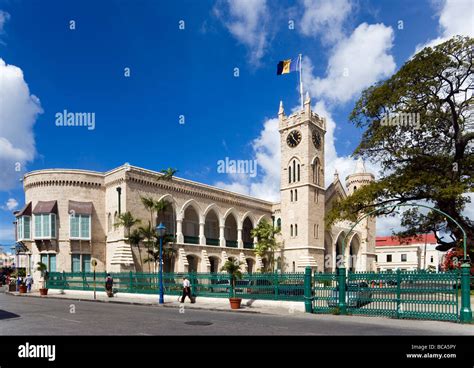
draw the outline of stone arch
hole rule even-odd
[[[208,205],[202,213],[202,216],[204,220],[205,218],[209,212],[209,211],[213,210],[217,215],[220,220],[221,214],[220,208],[214,203],[210,203],[212,204]]]
[[[249,257],[248,256],[245,260],[247,265],[247,272],[250,273],[251,273],[255,272],[256,262],[255,260]]]
[[[221,267],[222,267],[222,263],[220,257],[216,256],[209,256],[210,267],[210,271],[211,273],[215,273],[219,272]]]
[[[224,237],[226,241],[226,247],[232,247],[236,248],[238,246],[237,242],[238,236],[238,231],[239,225],[238,220],[239,218],[235,211],[231,211],[231,208],[226,213],[224,220]]]
[[[334,239],[335,239],[334,243],[336,258],[336,267],[338,267],[342,264],[343,260],[345,263],[345,255],[342,254],[342,239],[346,236],[346,232],[343,230],[341,230]]]
[[[188,263],[188,272],[200,272],[200,258],[198,255],[194,254],[189,254],[186,256]]]
[[[251,230],[252,231],[254,227],[254,223],[252,221],[249,216],[245,216],[244,218],[243,216],[242,227],[242,237],[243,247],[249,249],[253,249],[254,247],[254,240],[251,234]]]
[[[167,230],[166,229],[167,234],[172,234],[174,237],[176,234],[176,228],[177,210],[178,208],[176,200],[169,194],[165,194],[158,199],[159,202],[163,201],[168,204],[166,210],[162,213],[156,213],[156,220],[157,224],[163,223]]]
[[[257,225],[255,217],[251,211],[248,211],[244,213],[241,218],[241,223],[243,226],[243,223],[247,217],[251,222],[253,227],[255,227]]]
[[[198,210],[193,203],[188,201],[189,203],[185,208],[183,205],[182,220],[182,231],[184,238],[184,243],[193,244],[200,244],[199,234],[200,218],[199,212],[199,208]]]
[[[360,237],[358,233],[354,233],[349,239],[347,243],[348,251],[347,263],[346,267],[353,272],[358,271],[360,267],[361,257],[361,241]]]
[[[220,239],[219,241],[220,234],[220,216],[218,211],[217,213],[217,206],[210,207],[213,205],[210,205],[206,210],[203,215],[204,229],[204,234],[206,241],[206,245],[211,245],[220,246]]]
[[[257,226],[260,222],[261,221],[264,219],[271,224],[272,222],[271,218],[266,214],[262,215],[258,218],[256,225],[257,223]]]
[[[195,199],[189,199],[183,204],[179,212],[179,213],[182,217],[184,220],[184,214],[186,210],[189,206],[192,206],[198,215],[199,219],[200,220],[202,216],[202,211],[198,203]]]

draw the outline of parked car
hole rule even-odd
[[[372,294],[368,284],[365,282],[360,282],[356,283],[352,283],[346,284],[346,303],[348,307],[353,307],[358,308],[370,303],[371,302]],[[328,301],[328,307],[337,307],[339,302],[339,292],[338,288],[334,288],[331,292],[331,295]]]

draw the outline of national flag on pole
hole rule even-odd
[[[300,57],[298,56],[297,58],[280,61],[277,66],[277,75],[287,74],[291,72],[299,71],[299,69]]]

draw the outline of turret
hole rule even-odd
[[[354,172],[346,177],[346,187],[350,196],[356,190],[360,187],[366,185],[375,180],[374,174],[367,172],[364,162],[360,157],[356,164]]]

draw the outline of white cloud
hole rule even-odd
[[[5,204],[5,205],[1,207],[4,210],[12,211],[18,207],[18,202],[13,198],[9,198]]]
[[[331,102],[342,103],[349,101],[364,89],[381,79],[390,76],[397,68],[393,57],[390,53],[393,43],[393,29],[382,24],[373,24],[361,23],[349,37],[342,40],[333,49],[330,56],[325,78],[316,77],[312,76],[312,65],[309,59],[305,58],[303,66],[304,72],[304,82],[311,95]]]
[[[0,34],[4,32],[4,26],[6,22],[10,19],[10,14],[4,11],[0,10]]]
[[[31,95],[27,84],[24,79],[23,73],[21,69],[13,65],[8,65],[0,58],[0,190],[6,190],[14,187],[17,182],[18,178],[16,170],[23,168],[26,162],[33,160],[36,152],[35,147],[35,141],[33,131],[33,126],[37,118],[38,114],[43,113],[39,99],[35,96]]]
[[[307,36],[319,36],[324,44],[334,43],[344,37],[343,30],[343,24],[352,9],[352,3],[348,0],[300,0],[301,4],[304,10],[301,20],[301,33]]]
[[[417,45],[415,53],[428,46],[432,47],[443,42],[456,35],[460,35],[474,37],[474,6],[472,0],[445,0],[440,3],[442,4],[438,13],[439,19],[439,36],[436,38],[425,43],[426,44]]]
[[[214,8],[214,13],[223,23],[229,31],[238,41],[249,49],[251,62],[258,65],[265,52],[268,44],[268,32],[267,28],[269,17],[269,13],[266,0],[219,0]]]
[[[221,188],[267,200],[274,201],[279,201],[280,197],[280,138],[278,130],[278,119],[275,118],[266,120],[263,125],[263,129],[258,138],[254,139],[252,143],[253,155],[257,162],[258,166],[258,171],[257,180],[252,181],[249,175],[235,174],[228,174],[229,182],[220,181],[214,184]]]

